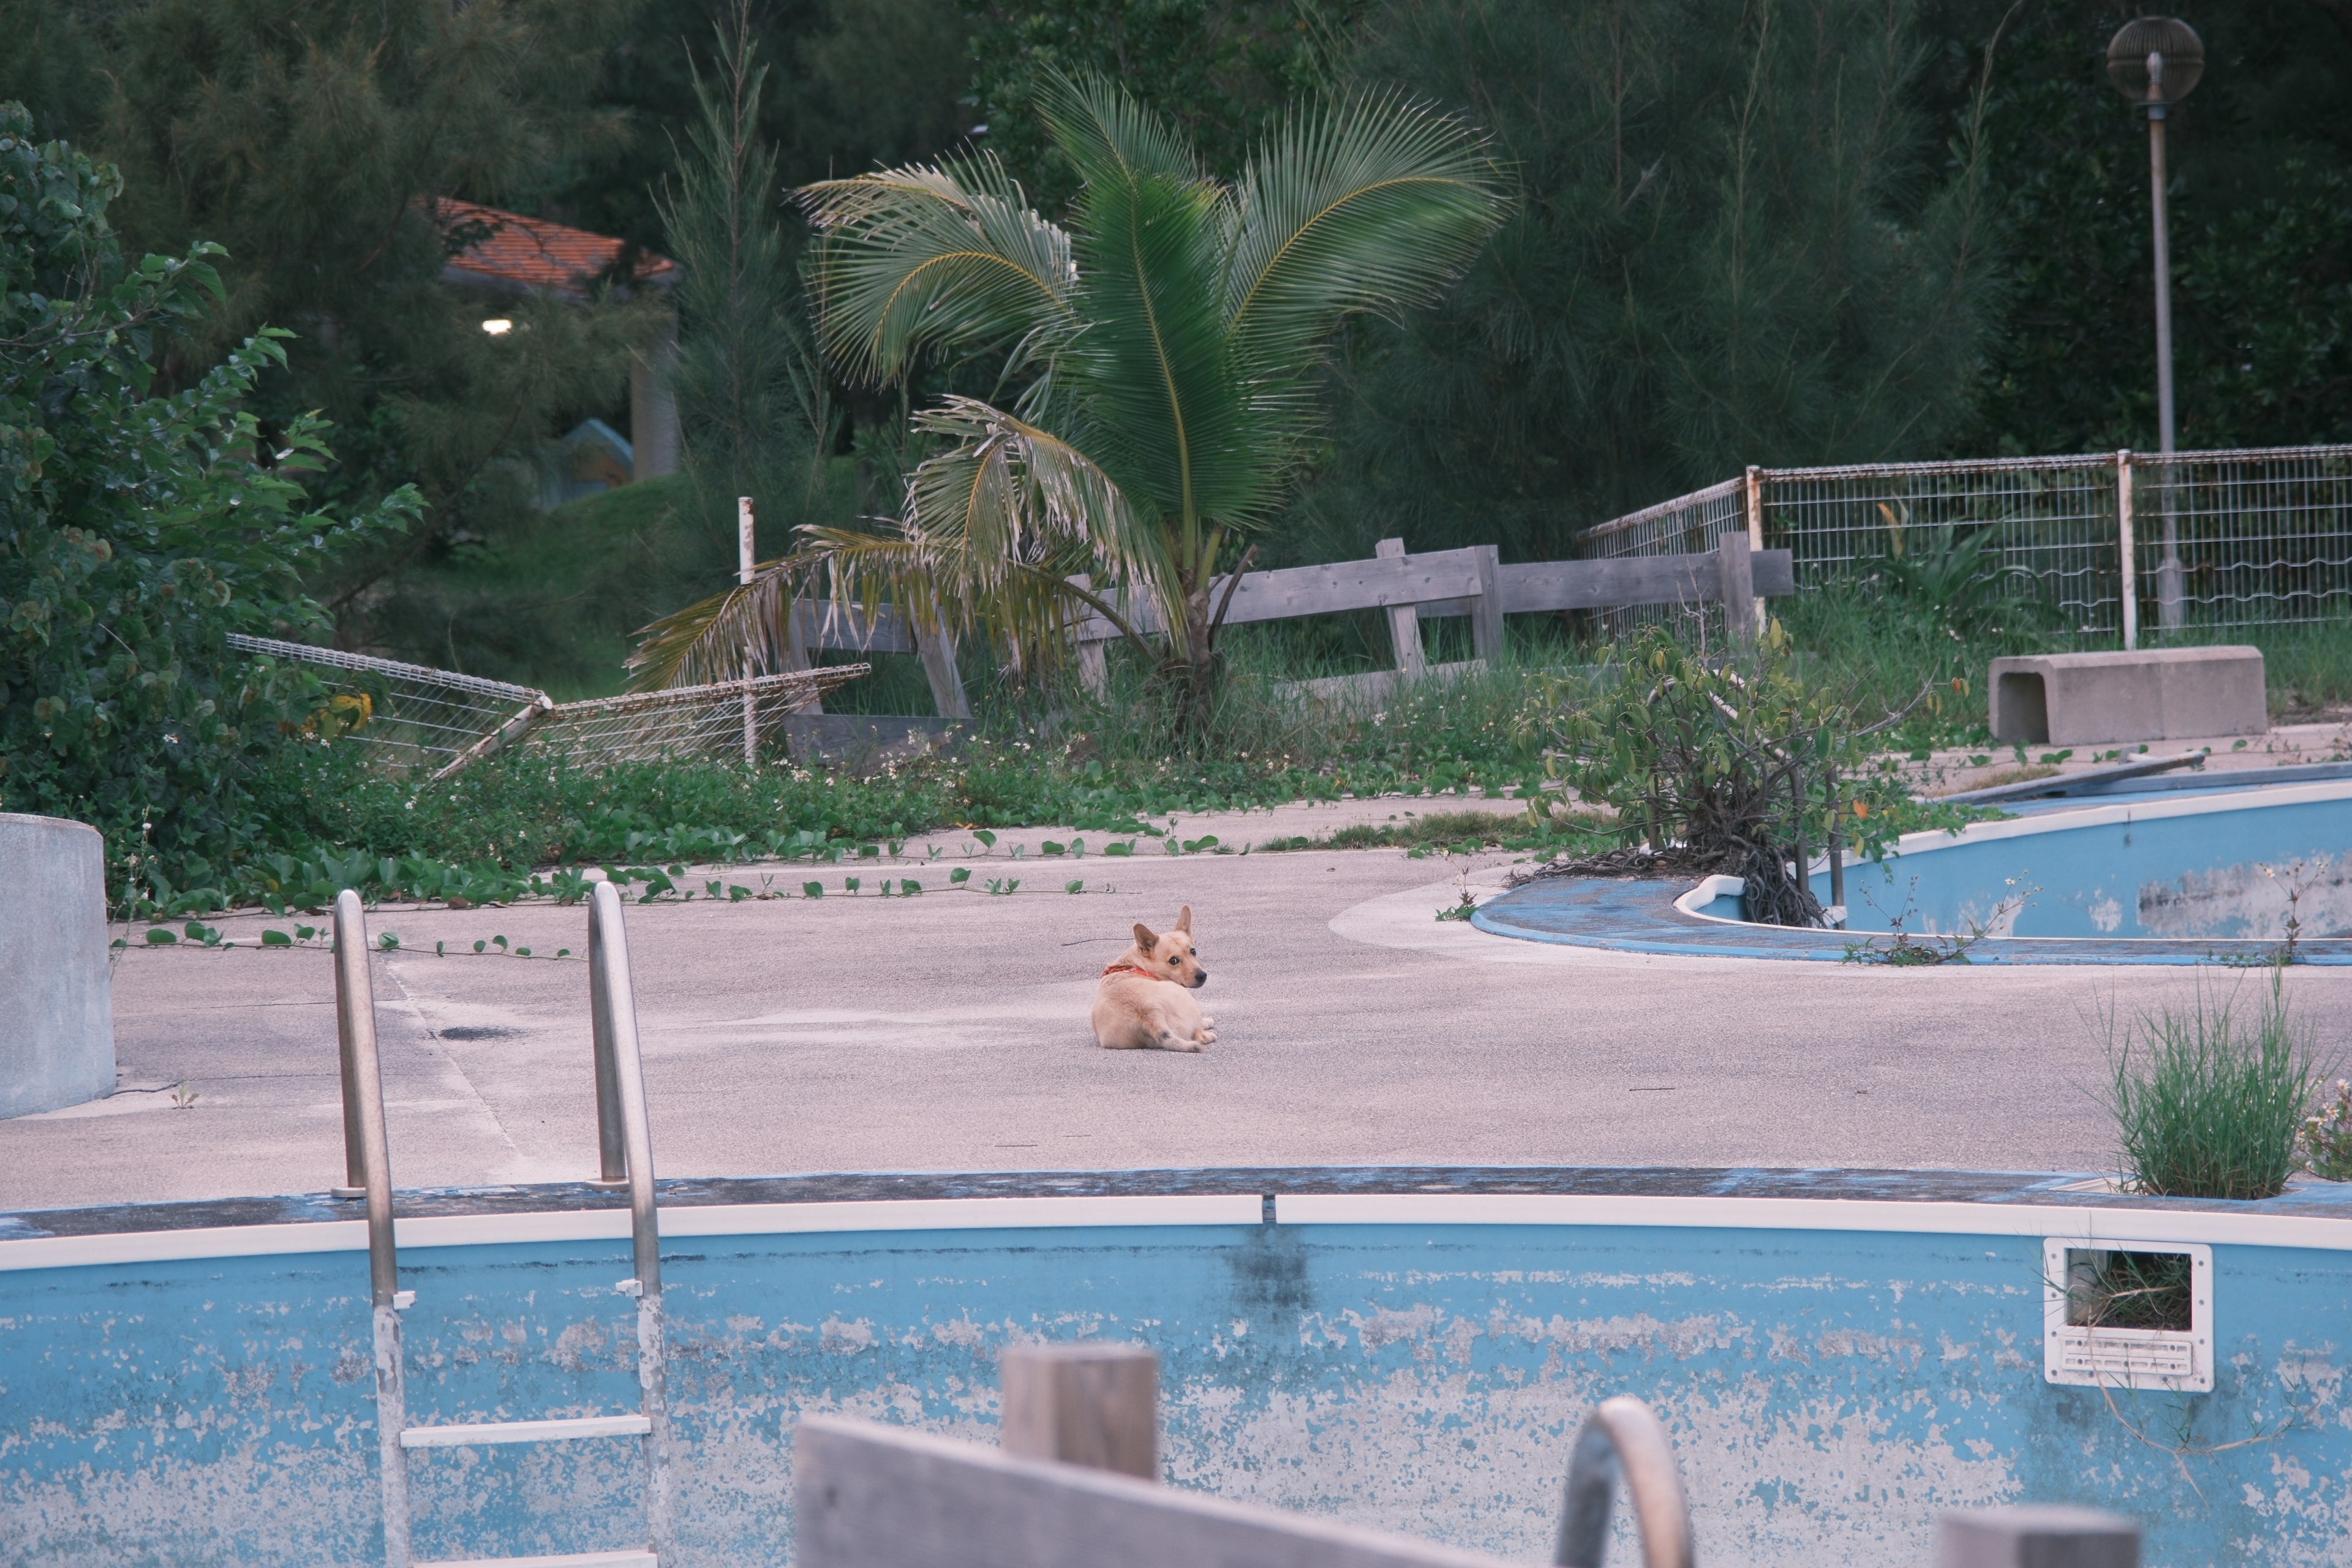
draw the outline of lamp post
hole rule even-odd
[[[2152,194],[2155,315],[2160,454],[2168,460],[2175,450],[2175,422],[2169,300],[2165,121],[2168,107],[2185,98],[2200,81],[2203,67],[2201,41],[2187,22],[2168,17],[2143,17],[2126,24],[2109,42],[2106,67],[2111,82],[2128,99],[2145,107],[2147,119]],[[2164,551],[2158,575],[2158,625],[2171,629],[2183,624],[2182,569],[2178,552],[2178,521],[2169,501],[2170,468],[2165,462]],[[2125,563],[2124,592],[2134,593],[2132,563]]]

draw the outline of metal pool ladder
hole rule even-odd
[[[600,1187],[629,1191],[635,1276],[615,1288],[636,1300],[641,1408],[634,1414],[467,1424],[410,1426],[405,1405],[400,1312],[414,1302],[415,1292],[398,1289],[391,1183],[364,913],[356,893],[339,893],[334,917],[337,1015],[344,1120],[347,1183],[336,1194],[366,1199],[386,1568],[658,1568],[670,1535],[665,1368],[657,1213],[633,990],[619,896],[608,882],[593,889],[588,950],[600,1143]],[[410,1449],[632,1436],[639,1439],[646,1467],[646,1546],[583,1553],[416,1563],[412,1554],[407,1455]]]

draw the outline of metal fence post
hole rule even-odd
[[[1759,467],[1751,465],[1746,468],[1746,514],[1748,547],[1751,555],[1765,550],[1764,505],[1765,471]],[[1762,603],[1754,599],[1751,595],[1748,621],[1748,635],[1759,635],[1764,627],[1764,614]]]
[[[2137,577],[2131,454],[2128,448],[2116,453],[2118,544],[2121,576],[2120,619],[2123,648],[2126,651],[2136,650],[2137,639]]]
[[[739,586],[749,587],[753,579],[755,554],[755,523],[752,497],[739,497]],[[757,765],[757,694],[748,691],[743,695],[742,736],[743,761],[747,768]],[[754,672],[746,668],[745,676]]]

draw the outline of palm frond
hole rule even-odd
[[[625,661],[631,690],[649,690],[735,679],[793,668],[799,659],[787,654],[787,614],[794,599],[805,594],[822,563],[806,551],[757,566],[752,581],[682,608],[639,629],[637,647]]]
[[[1076,329],[1069,300],[1073,273],[1069,237],[1029,207],[1021,188],[991,155],[882,171],[802,188],[803,202],[820,236],[812,264],[819,341],[846,378],[870,385],[902,377],[925,353],[1016,345],[1032,354]]]
[[[1036,583],[1086,572],[1103,591],[1142,599],[1165,618],[1182,598],[1165,531],[1135,507],[1112,476],[1073,444],[1052,432],[976,399],[952,397],[916,416],[918,430],[952,444],[919,465],[909,478],[905,512],[908,534],[921,541],[929,593],[940,597],[944,618],[971,624],[1004,616],[1012,604],[993,604],[1003,595],[1016,602]]]
[[[1508,205],[1500,175],[1480,134],[1450,115],[1391,92],[1293,112],[1282,122],[1246,168],[1239,184],[1225,285],[1229,326],[1244,362],[1259,372],[1289,372],[1348,312],[1394,310],[1423,301],[1463,268],[1505,216]]]
[[[1039,95],[1038,104],[1050,136],[1088,184],[1150,179],[1168,179],[1189,184],[1203,183],[1205,176],[1192,148],[1166,120],[1143,106],[1116,83],[1094,74],[1076,80],[1058,71],[1049,71]]]
[[[1279,436],[1254,416],[1249,389],[1234,373],[1219,290],[1225,227],[1221,191],[1200,174],[1168,130],[1114,85],[1093,79],[1081,85],[1056,79],[1045,108],[1049,129],[1087,180],[1077,203],[1079,279],[1074,303],[1089,325],[1060,358],[1055,395],[1082,408],[1084,448],[1144,508],[1154,511],[1179,534],[1178,553],[1197,558],[1210,524],[1246,520],[1265,510],[1273,493],[1269,443]]]

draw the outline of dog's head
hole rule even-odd
[[[1135,950],[1152,974],[1194,989],[1205,984],[1208,975],[1199,963],[1192,931],[1192,912],[1189,906],[1183,906],[1172,931],[1156,935],[1148,926],[1139,922],[1134,926]]]

